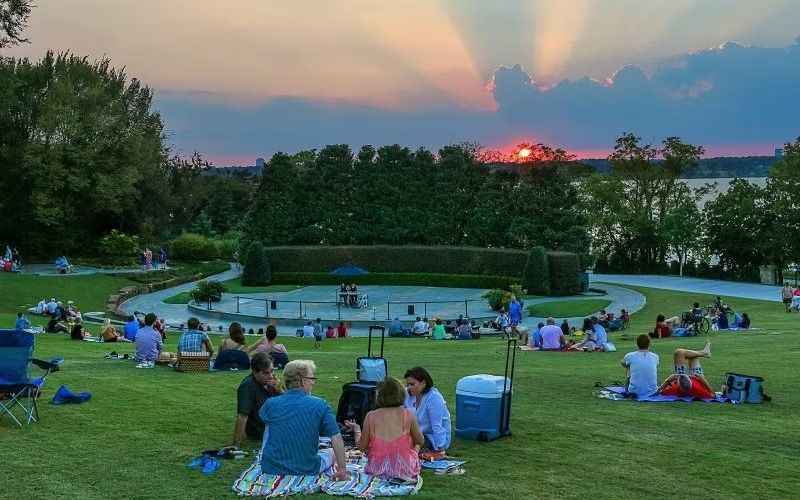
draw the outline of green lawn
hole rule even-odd
[[[611,334],[621,352],[604,354],[518,353],[511,436],[488,444],[455,439],[449,454],[468,460],[465,476],[436,476],[425,472],[420,498],[441,499],[494,498],[513,499],[546,498],[636,499],[654,497],[679,498],[796,498],[800,482],[796,471],[800,470],[800,405],[797,330],[799,315],[783,313],[781,304],[725,298],[740,311],[749,312],[758,331],[713,335],[713,357],[705,363],[707,377],[716,385],[727,370],[764,376],[773,403],[742,407],[698,403],[648,404],[604,401],[593,396],[594,383],[623,379],[620,357],[633,346],[619,334]],[[103,360],[106,345],[74,342],[58,335],[42,335],[37,346],[37,356],[64,355],[63,370],[50,376],[43,396],[46,402],[60,384],[94,393],[92,401],[80,406],[41,406],[42,422],[20,431],[1,419],[3,494],[13,498],[232,498],[231,484],[246,463],[228,460],[211,478],[187,469],[185,464],[201,450],[226,444],[231,438],[235,407],[235,389],[245,373],[181,374],[166,369],[136,370],[131,362]],[[500,339],[485,338],[474,342],[435,342],[419,339],[386,339],[386,353],[391,373],[396,376],[412,365],[427,366],[448,401],[455,425],[455,382],[463,376],[476,373],[503,373],[505,347]],[[356,357],[366,352],[366,340],[326,341],[318,352],[308,340],[285,337],[292,359],[313,358],[319,367],[316,393],[335,405],[343,384],[352,381]],[[109,290],[120,283],[103,277],[86,278],[85,282],[57,279],[45,286],[22,277],[3,277],[0,298],[0,323],[9,323],[20,306],[44,295],[80,295],[86,304],[101,304]],[[677,313],[695,299],[707,303],[711,297],[639,288],[648,297],[645,309],[633,317],[626,338],[651,328],[657,313]],[[702,347],[703,338],[659,340],[653,349],[661,356],[660,377],[669,374],[669,355],[676,346]],[[174,349],[177,337],[171,336],[167,347]],[[132,351],[132,346],[118,346],[118,351]]]
[[[612,301],[601,299],[586,299],[584,300],[560,301],[547,302],[528,306],[529,315],[537,317],[543,317],[566,318],[591,315],[608,306]]]
[[[226,293],[244,295],[258,293],[281,292],[288,292],[302,287],[299,285],[280,285],[258,286],[245,286],[241,284],[241,278],[235,278],[223,282],[227,289]],[[183,292],[167,298],[164,302],[170,304],[188,304],[191,299],[190,292]]]

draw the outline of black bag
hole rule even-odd
[[[727,397],[732,401],[739,403],[749,403],[758,404],[764,401],[769,401],[772,399],[763,392],[763,383],[764,379],[762,377],[746,375],[729,372],[725,374],[726,380],[725,390],[723,395]]]
[[[385,327],[381,326],[373,325],[369,327],[368,356],[357,358],[357,363],[356,380],[361,383],[378,385],[377,384],[385,379],[388,374],[388,364],[383,356],[385,335]],[[372,357],[372,350],[371,346],[373,329],[381,331],[381,345],[380,356],[376,357]]]

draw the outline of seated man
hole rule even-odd
[[[429,329],[427,321],[423,321],[420,317],[416,317],[416,320],[412,328],[412,334],[416,336],[423,336],[429,334]]]
[[[267,399],[259,412],[259,416],[266,426],[262,452],[261,470],[264,474],[313,475],[328,471],[334,472],[334,476],[337,481],[347,480],[346,460],[343,440],[333,412],[330,407],[324,400],[310,395],[316,381],[316,366],[312,360],[296,360],[287,364],[284,370],[284,382],[287,390],[284,394]],[[331,437],[332,449],[319,450],[319,437]],[[332,471],[335,461],[337,466]]]
[[[657,392],[658,388],[657,377],[657,369],[659,362],[659,356],[649,350],[650,344],[650,336],[643,334],[636,337],[636,342],[638,350],[626,354],[620,364],[626,369],[627,379],[627,388],[628,393],[637,397],[649,396]]]
[[[212,356],[214,352],[213,347],[206,333],[197,330],[200,326],[200,322],[196,317],[191,317],[187,322],[188,330],[181,335],[178,344],[178,353],[191,352],[207,352]]]
[[[700,351],[696,351],[680,348],[676,349],[674,356],[674,373],[667,378],[657,391],[661,394],[668,396],[690,396],[696,399],[713,399],[716,395],[704,376],[703,370],[700,364],[699,358],[711,356],[710,347],[710,342],[706,342],[704,349]]]
[[[136,352],[135,359],[139,364],[137,367],[142,368],[153,368],[157,362],[168,363],[174,361],[174,354],[163,352],[163,344],[161,335],[152,327],[156,320],[156,315],[153,313],[148,313],[145,317],[145,326],[138,330],[135,339]]]
[[[388,337],[400,337],[404,336],[404,329],[402,323],[397,316],[391,323],[388,329]]]
[[[246,438],[262,441],[265,427],[259,416],[259,411],[267,399],[281,394],[277,381],[273,374],[273,364],[270,355],[264,352],[258,352],[252,357],[250,365],[252,373],[242,380],[237,390],[237,415],[234,432],[233,445],[239,449]]]
[[[550,317],[546,321],[546,325],[541,328],[540,332],[542,339],[542,350],[563,350],[566,342],[561,328],[555,324],[554,318]]]
[[[498,314],[496,318],[491,324],[494,329],[504,331],[510,324],[510,318],[506,312],[505,309],[501,309],[500,313]]]

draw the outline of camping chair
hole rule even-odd
[[[6,415],[20,427],[25,423],[29,424],[39,420],[37,400],[41,393],[41,389],[48,374],[58,370],[58,366],[62,360],[55,359],[48,362],[32,358],[34,347],[34,335],[23,330],[0,330],[0,416]],[[31,379],[29,373],[29,364],[33,364],[45,371],[39,378]],[[15,412],[21,408],[23,415],[19,418]]]

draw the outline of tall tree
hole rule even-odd
[[[23,37],[23,33],[27,25],[34,4],[32,0],[0,0],[0,48],[2,48],[28,42],[28,39]]]

